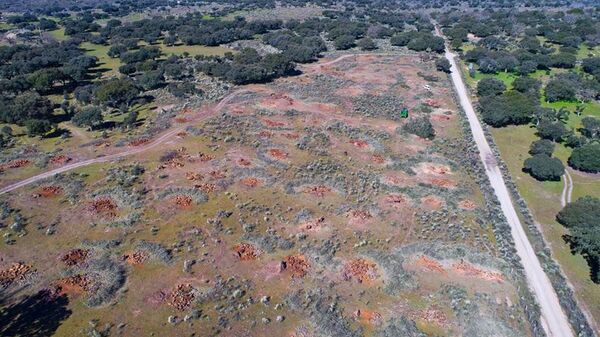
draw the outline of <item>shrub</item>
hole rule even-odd
[[[451,65],[449,61],[445,58],[438,58],[440,59],[436,60],[436,68],[438,71],[442,71],[446,73],[450,73],[451,71]]]
[[[574,149],[571,155],[568,160],[569,165],[576,169],[587,172],[595,173],[600,172],[600,143],[595,142],[593,143],[589,143],[580,147]]]
[[[377,45],[375,43],[371,38],[366,37],[361,39],[357,42],[357,46],[362,50],[368,51],[369,50],[373,50],[377,49]]]
[[[433,139],[435,136],[435,131],[432,125],[428,116],[422,116],[420,117],[411,118],[403,127],[403,130],[407,132],[418,136],[422,138],[429,139]]]
[[[502,94],[506,89],[506,85],[501,80],[494,78],[484,78],[478,82],[477,87],[477,95],[480,97],[486,96],[497,95]]]
[[[546,119],[542,119],[537,126],[537,133],[541,138],[550,140],[558,142],[562,140],[568,133],[568,131],[564,123],[560,121],[551,121]]]
[[[543,154],[537,154],[532,157],[525,160],[524,165],[523,171],[528,173],[537,180],[544,181],[550,180],[551,181],[559,181],[561,177],[564,173],[564,167],[561,161],[557,158],[553,158]]]
[[[552,141],[545,139],[541,139],[532,143],[530,147],[529,153],[533,156],[540,154],[548,156],[551,156],[554,150],[555,146],[555,145]]]
[[[355,39],[353,36],[349,35],[344,35],[337,37],[334,41],[335,48],[338,50],[346,50],[351,48],[355,46]]]

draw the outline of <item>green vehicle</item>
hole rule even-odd
[[[400,116],[402,118],[408,118],[409,114],[409,112],[408,108],[404,107],[401,111]]]

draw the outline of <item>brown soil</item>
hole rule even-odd
[[[287,139],[292,140],[296,140],[300,138],[300,135],[297,133],[283,133],[280,135]]]
[[[433,99],[427,99],[423,102],[427,105],[431,107],[438,108],[440,106],[439,102]]]
[[[203,180],[203,176],[201,173],[193,172],[187,172],[185,175],[186,179],[192,181],[199,181]]]
[[[184,131],[180,132],[179,131],[176,135],[177,137],[184,138],[188,135],[188,133]]]
[[[20,159],[18,160],[13,160],[6,163],[0,165],[0,172],[1,172],[7,169],[10,169],[23,167],[29,165],[31,162],[28,160],[24,159]]]
[[[276,158],[277,159],[284,159],[288,157],[288,153],[284,152],[283,150],[277,149],[270,149],[269,151],[268,149],[268,154],[272,157]]]
[[[176,123],[186,123],[188,121],[187,118],[183,117],[178,117],[174,119]]]
[[[382,324],[383,322],[383,318],[381,314],[377,312],[373,311],[365,310],[359,310],[361,309],[354,311],[353,315],[355,319],[355,320],[359,320],[364,323],[373,325],[378,326]]]
[[[442,311],[434,308],[430,308],[430,309],[414,312],[409,315],[412,320],[423,320],[429,323],[435,324],[439,326],[445,326],[448,321],[446,314]]]
[[[237,163],[239,164],[237,165],[244,166],[249,166],[251,165],[251,161],[248,160],[244,158],[239,158],[241,159],[238,159]]]
[[[168,300],[168,304],[178,310],[181,311],[185,310],[190,307],[191,304],[195,298],[194,289],[190,284],[178,284],[175,288],[170,294]]]
[[[415,261],[415,265],[416,265],[425,270],[440,273],[446,273],[446,271],[442,265],[437,261],[426,256],[422,255]]]
[[[385,162],[385,157],[382,155],[376,154],[371,157],[372,161],[377,164],[384,164]]]
[[[347,263],[344,268],[343,275],[346,280],[355,279],[360,283],[373,280],[377,278],[377,272],[375,263],[366,260],[361,258],[358,258]]]
[[[372,216],[369,211],[354,210],[350,212],[350,216],[355,219],[364,221],[369,219],[373,217]]]
[[[38,195],[42,197],[52,197],[61,194],[63,190],[62,187],[58,186],[44,186],[39,189]]]
[[[476,208],[477,206],[473,201],[466,199],[461,201],[460,201],[458,205],[461,208],[467,210],[472,210]]]
[[[501,273],[492,271],[484,270],[476,267],[464,261],[458,262],[460,263],[455,263],[452,267],[457,273],[462,274],[467,276],[471,276],[484,279],[490,281],[495,281],[499,283],[503,282],[503,277]]]
[[[90,211],[96,214],[111,218],[116,217],[118,207],[114,200],[108,197],[100,197],[89,202],[89,207]]]
[[[267,127],[281,127],[286,125],[285,123],[271,120],[269,119],[263,119],[264,122]]]
[[[194,185],[194,188],[197,188],[206,193],[210,193],[215,191],[216,190],[216,186],[215,184],[207,183],[201,183],[203,184],[198,184]]]
[[[456,186],[455,182],[451,181],[453,180],[437,178],[431,180],[431,184],[437,186],[445,188],[452,188]]]
[[[32,272],[32,266],[20,262],[16,262],[9,267],[0,271],[0,288],[5,288],[9,286],[15,282],[17,282],[25,280],[29,272]]]
[[[139,146],[145,144],[149,142],[149,139],[145,139],[146,138],[142,139],[138,139],[134,140],[129,143],[130,146]]]
[[[68,266],[73,266],[78,265],[84,262],[88,256],[89,252],[88,250],[80,249],[72,249],[66,253],[61,257],[61,261],[64,263]]]
[[[426,163],[419,165],[419,167],[420,171],[426,174],[430,174],[441,175],[451,174],[451,171],[449,167],[445,165],[439,164]]]
[[[257,178],[253,177],[246,177],[241,180],[241,182],[244,186],[252,188],[256,187],[259,185],[259,181]]]
[[[200,162],[206,162],[214,159],[214,157],[210,155],[203,153],[199,153],[198,156],[198,160],[199,158]]]
[[[273,133],[268,131],[263,131],[259,132],[258,136],[261,138],[271,138],[273,135]]]
[[[247,243],[237,243],[233,248],[234,251],[237,256],[240,260],[245,261],[256,260],[261,254],[260,250],[255,246],[251,244]]]
[[[209,172],[209,175],[214,179],[222,179],[226,178],[226,171],[224,170],[213,170]]]
[[[50,158],[49,162],[53,165],[63,165],[71,161],[71,158],[64,155],[58,155]]]
[[[317,197],[323,197],[328,193],[332,191],[332,189],[326,186],[320,185],[316,185],[318,186],[309,186],[304,188],[304,193],[312,194],[313,195]]]
[[[432,209],[438,209],[442,206],[444,202],[440,198],[433,196],[425,196],[427,197],[421,198],[421,202],[423,203],[425,207]]]
[[[180,208],[189,208],[192,204],[193,200],[191,196],[187,195],[175,195],[172,199],[173,203]]]
[[[294,255],[286,256],[282,264],[283,269],[290,271],[293,278],[301,278],[305,276],[308,272],[310,268],[310,265],[305,255],[300,254],[296,254]]]
[[[124,254],[122,258],[125,262],[131,265],[140,265],[144,263],[148,258],[148,254],[140,251],[134,251]]]

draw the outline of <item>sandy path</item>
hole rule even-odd
[[[565,173],[563,177],[564,184],[561,196],[561,206],[565,208],[566,204],[571,202],[572,198],[573,185],[573,181],[571,176],[568,170],[568,168],[565,168]]]
[[[6,186],[0,189],[0,195],[4,194],[19,188],[39,181],[67,171],[97,163],[112,161],[124,157],[141,153],[156,147],[168,140],[186,128],[190,123],[185,123],[188,125],[183,125],[173,129],[169,130],[153,141],[143,146],[136,147],[125,151],[91,159],[81,161],[69,164],[50,171],[45,172]],[[239,94],[245,92],[245,90],[240,90],[232,93],[223,98],[218,104],[211,108],[203,110],[193,117],[189,122],[197,122],[213,115],[224,107],[232,99]]]
[[[473,137],[477,146],[489,180],[500,203],[503,212],[511,228],[511,233],[514,240],[516,250],[521,260],[528,283],[537,299],[541,312],[541,322],[546,332],[549,337],[573,337],[574,335],[567,318],[560,305],[558,297],[548,277],[543,270],[540,263],[517,215],[501,172],[496,163],[496,159],[485,137],[482,127],[474,110],[453,54],[446,46],[445,56],[451,64],[451,78],[459,97],[460,103],[467,117]],[[441,31],[436,27],[437,34],[441,36]]]

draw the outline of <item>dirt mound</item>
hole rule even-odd
[[[322,185],[317,185],[315,186],[308,186],[303,189],[304,193],[307,193],[313,195],[317,197],[323,197],[328,193],[332,191],[333,190],[329,187]]]
[[[206,193],[210,193],[215,191],[216,190],[216,186],[215,184],[207,183],[203,183],[201,184],[195,184],[194,187],[195,188],[199,189],[204,192]]]
[[[226,170],[213,170],[209,172],[209,175],[214,179],[223,179],[227,177],[226,172]]]
[[[144,138],[140,139],[138,139],[130,141],[129,144],[131,146],[139,146],[147,143],[151,140]]]
[[[71,158],[64,155],[58,155],[50,158],[49,163],[53,165],[63,165],[71,161]]]
[[[360,149],[367,148],[369,145],[369,143],[363,140],[351,140],[350,143],[351,144],[358,148],[362,148]]]
[[[206,162],[210,161],[214,159],[214,156],[213,156],[200,152],[197,156],[200,162]]]
[[[387,203],[396,206],[398,206],[406,204],[408,201],[406,197],[402,195],[398,194],[390,194],[385,197],[386,204]]]
[[[435,108],[438,108],[440,106],[439,102],[433,99],[427,99],[424,101],[425,105]]]
[[[246,177],[241,180],[241,182],[244,186],[252,188],[257,187],[260,183],[259,179],[258,179],[254,177]]]
[[[441,164],[426,163],[423,163],[418,167],[418,171],[425,174],[440,175],[447,175],[452,173],[450,168],[448,166]]]
[[[301,278],[305,276],[308,272],[310,268],[310,265],[307,258],[302,254],[296,254],[285,257],[284,261],[282,262],[282,266],[284,270],[289,270],[293,278]]]
[[[135,251],[133,252],[127,253],[123,255],[122,259],[127,263],[131,265],[140,265],[144,263],[148,258],[148,254],[144,252],[139,251]]]
[[[501,273],[492,271],[484,270],[476,267],[464,261],[460,261],[462,262],[456,263],[452,266],[454,270],[458,273],[466,276],[470,276],[479,278],[484,279],[490,281],[494,281],[499,283],[503,282],[503,277]]]
[[[187,172],[185,175],[186,179],[192,181],[199,181],[203,180],[204,177],[203,176],[201,173],[193,172]]]
[[[248,160],[244,158],[239,158],[237,162],[238,164],[238,165],[246,167],[251,165],[251,161]]]
[[[454,188],[456,185],[456,183],[449,179],[435,178],[436,179],[431,179],[431,184],[439,187],[448,188]]]
[[[281,127],[286,125],[287,124],[282,122],[276,121],[275,121],[268,119],[264,119],[263,121],[266,126],[269,127]]]
[[[354,319],[362,322],[365,323],[377,326],[381,325],[383,322],[383,318],[381,314],[377,312],[373,311],[366,310],[362,310],[358,309],[360,310],[356,310],[353,314]]]
[[[270,149],[267,151],[270,156],[277,159],[284,159],[288,157],[288,153],[284,152],[283,150],[277,149]]]
[[[56,286],[57,290],[60,294],[80,294],[92,290],[94,287],[94,283],[89,276],[83,274],[80,274],[60,279],[56,282]]]
[[[251,244],[247,243],[237,243],[233,248],[234,251],[238,258],[243,261],[256,260],[261,254],[260,250],[255,246]]]
[[[51,186],[44,186],[39,189],[38,195],[46,198],[55,196],[61,194],[63,190],[62,187],[58,186],[54,186],[50,185]]]
[[[191,303],[195,300],[194,288],[189,284],[178,284],[175,288],[169,295],[168,301],[167,303],[171,306],[180,311],[185,310],[190,307]]]
[[[193,199],[191,196],[187,195],[177,194],[179,195],[175,195],[172,197],[172,201],[177,207],[182,208],[188,208],[192,205]]]
[[[62,262],[66,264],[68,266],[74,266],[79,265],[85,261],[89,253],[89,251],[84,249],[73,249],[71,250],[70,250],[66,253],[60,258]]]
[[[429,271],[440,273],[446,273],[446,270],[444,268],[441,263],[424,255],[422,255],[415,261],[415,265],[416,265],[422,269]]]
[[[273,135],[273,133],[269,131],[262,131],[258,133],[258,136],[261,138],[271,138]]]
[[[5,288],[16,282],[24,281],[27,277],[30,272],[33,272],[32,266],[20,262],[16,262],[9,267],[0,271],[0,288]]]
[[[379,154],[375,154],[377,155],[373,155],[371,158],[372,161],[377,164],[384,164],[385,162],[386,161],[384,156]]]
[[[300,138],[300,134],[296,133],[286,132],[288,133],[282,133],[281,136],[289,140],[296,140]]]
[[[377,271],[376,264],[367,260],[362,258],[358,258],[349,262],[344,266],[343,275],[345,280],[350,280],[354,278],[360,283],[373,280],[377,278]]]
[[[29,165],[31,162],[28,160],[24,159],[21,159],[17,160],[13,160],[3,164],[0,164],[0,172],[1,172],[7,169],[20,168]]]
[[[317,231],[322,228],[325,224],[325,218],[323,217],[319,217],[321,218],[314,219],[305,223],[303,223],[299,228],[303,231]]]
[[[89,209],[92,213],[100,215],[106,217],[111,218],[116,217],[117,213],[118,207],[114,200],[109,197],[101,197],[93,200],[89,202]]]
[[[448,318],[446,314],[442,311],[434,308],[430,308],[430,309],[412,312],[409,316],[412,320],[423,320],[429,323],[435,324],[439,326],[444,326],[448,323]]]
[[[444,203],[445,202],[441,199],[437,197],[433,196],[427,196],[423,198],[421,198],[421,201],[425,207],[432,209],[437,209],[441,208]]]

